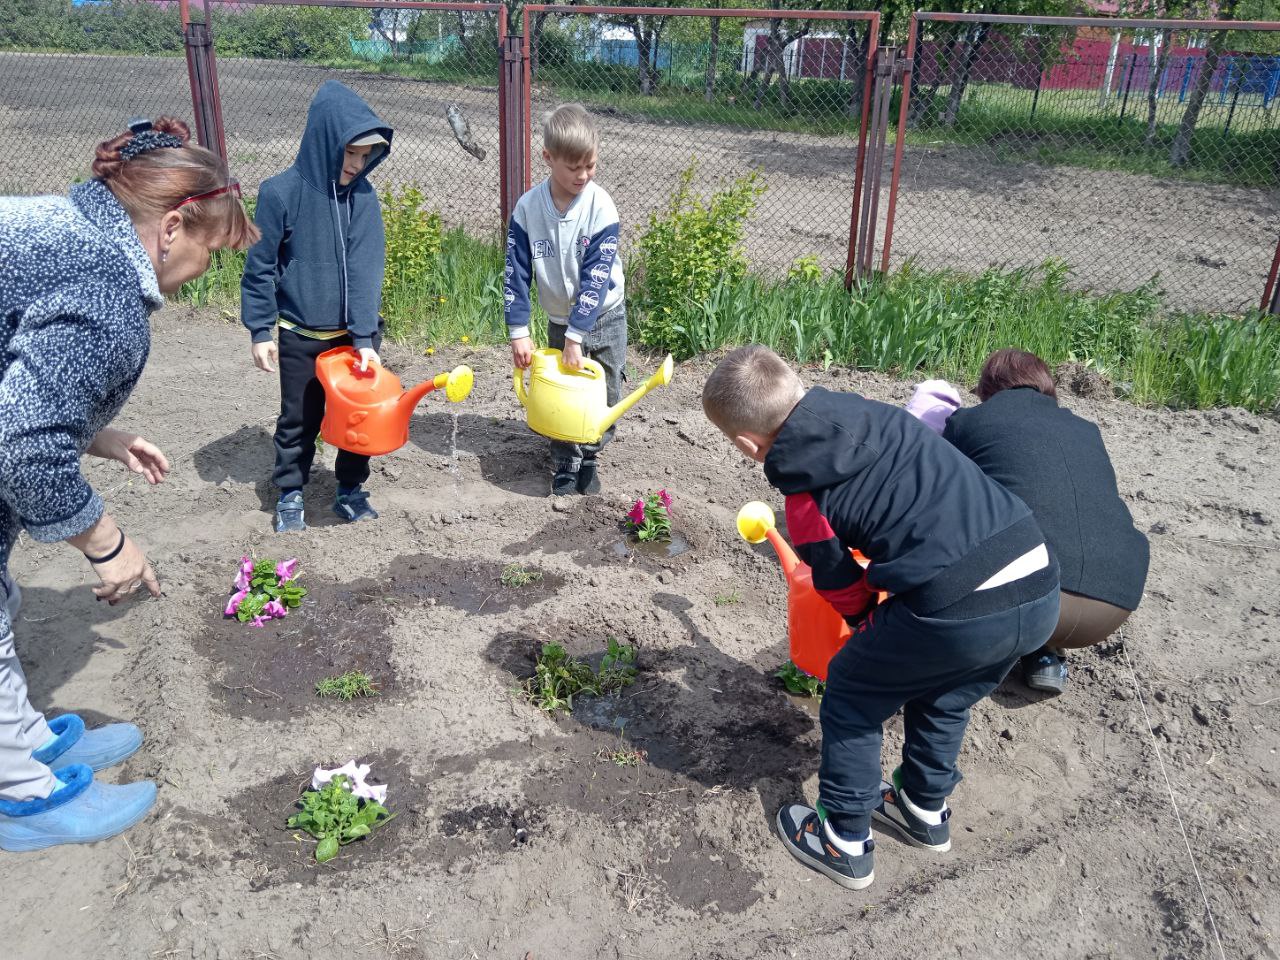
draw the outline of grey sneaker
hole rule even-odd
[[[776,820],[779,835],[790,853],[803,864],[825,875],[840,885],[849,889],[864,889],[874,882],[874,840],[869,836],[865,841],[855,842],[859,852],[847,853],[837,847],[829,825],[816,809],[797,803],[785,804],[779,809]]]
[[[952,811],[944,804],[942,811],[927,811],[913,803],[902,789],[900,770],[895,768],[892,775],[892,782],[881,780],[881,803],[872,814],[873,820],[892,828],[905,840],[912,845],[938,852],[947,852],[951,846],[948,821]]]
[[[377,519],[379,515],[375,509],[369,504],[369,494],[359,486],[350,492],[345,494],[339,493],[336,497],[333,509],[335,514],[341,519],[347,522],[354,522]]]
[[[549,492],[553,496],[565,496],[574,494],[578,492],[578,471],[557,470],[553,476]]]
[[[1022,663],[1024,681],[1028,687],[1035,690],[1055,694],[1063,693],[1068,680],[1068,669],[1064,658],[1044,648],[1038,651],[1023,658]]]
[[[301,492],[293,492],[281,498],[276,505],[274,528],[277,533],[302,531],[306,529],[303,497]]]

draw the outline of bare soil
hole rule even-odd
[[[1131,289],[1158,275],[1172,306],[1234,311],[1258,304],[1275,248],[1280,195],[1278,191],[1160,179],[1151,176],[1004,160],[992,148],[937,144],[906,147],[891,264],[979,271],[992,266],[1036,265],[1051,257],[1072,264],[1074,286],[1100,290]],[[248,191],[292,163],[313,92],[327,78],[338,78],[355,88],[396,131],[395,156],[376,173],[378,185],[418,183],[447,220],[480,234],[500,231],[497,86],[463,86],[282,62],[224,59],[218,65],[230,163]],[[613,110],[599,113],[603,142],[599,176],[620,207],[626,246],[645,229],[650,213],[665,206],[681,170],[697,162],[696,185],[703,189],[756,170],[767,189],[747,230],[746,251],[757,269],[783,273],[797,257],[816,256],[825,267],[843,268],[847,256],[856,151],[856,127],[847,136],[827,137],[701,124],[677,115],[658,121]],[[183,59],[0,53],[0,133],[13,147],[0,162],[0,193],[60,192],[87,167],[95,145],[135,113],[191,115],[191,102]],[[460,108],[486,158],[479,161],[459,147],[444,117],[450,103]],[[559,103],[555,89],[536,87],[533,98],[535,129],[543,112]],[[890,176],[886,168],[879,212],[882,238]],[[540,176],[539,137],[534,129],[535,177]]]
[[[1012,680],[974,709],[953,804],[954,850],[939,857],[881,837],[875,885],[856,895],[797,865],[772,833],[778,803],[815,794],[819,736],[814,704],[788,697],[771,674],[786,659],[784,584],[775,558],[738,540],[732,517],[746,499],[777,500],[761,476],[703,421],[697,398],[708,364],[692,362],[624,418],[603,463],[604,496],[551,503],[544,442],[527,431],[511,392],[505,351],[452,347],[430,358],[392,346],[387,359],[408,383],[464,360],[478,371],[475,393],[456,408],[430,396],[415,416],[408,446],[376,462],[370,489],[382,519],[353,527],[326,522],[333,483],[328,450],[308,494],[309,532],[282,538],[269,533],[270,427],[277,401],[275,380],[252,369],[244,331],[209,312],[170,308],[157,317],[152,362],[120,422],[161,444],[176,465],[167,483],[153,489],[98,461],[87,467],[122,524],[151,554],[167,595],[110,609],[92,601],[87,568],[66,547],[22,543],[12,563],[28,597],[16,633],[37,707],[141,724],[146,745],[108,780],[157,779],[158,810],[124,838],[4,859],[0,928],[14,960],[125,958],[511,958],[811,958],[881,956],[1198,958],[1224,955],[1258,960],[1280,956],[1280,635],[1279,422],[1232,410],[1172,413],[1068,395],[1066,403],[1101,424],[1125,498],[1154,548],[1146,598],[1119,640],[1074,656],[1067,694],[1044,700]],[[312,767],[354,759],[372,762],[398,818],[324,867],[284,823]],[[550,717],[518,692],[541,642],[558,640],[579,656],[599,658],[611,635],[638,648],[638,680],[616,697],[576,699],[572,715]],[[262,630],[222,622],[219,610],[241,554],[301,557],[309,605]],[[675,525],[689,546],[675,557],[623,548],[618,523],[634,496],[662,486],[675,495]],[[355,664],[384,684],[383,697],[346,704],[312,697],[315,680]],[[911,383],[836,368],[805,371],[808,381],[902,403]],[[544,575],[526,588],[502,587],[500,569],[516,561]],[[1212,927],[1170,799],[1174,798],[1212,911]],[[900,719],[886,726],[885,765],[901,747]],[[643,762],[619,767],[611,754],[643,750]]]

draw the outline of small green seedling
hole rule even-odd
[[[324,678],[316,684],[316,692],[318,696],[336,698],[345,702],[360,697],[373,697],[379,694],[376,684],[371,676],[361,671],[351,671],[343,675]]]
[[[741,596],[737,589],[728,593],[715,595],[712,600],[717,607],[735,604],[741,602]]]
[[[601,748],[596,755],[598,760],[611,762],[620,767],[634,767],[647,761],[647,751],[629,746],[624,739],[624,732],[620,729],[617,747],[612,750]]]
[[[511,588],[521,588],[541,580],[543,575],[540,571],[527,569],[517,562],[504,567],[499,580],[503,586]]]
[[[322,863],[336,857],[340,847],[369,835],[374,829],[390,821],[395,815],[376,802],[355,797],[347,787],[347,776],[338,775],[320,790],[308,790],[299,798],[300,812],[290,817],[286,824],[291,828],[300,829],[317,839],[316,860]]]
[[[825,691],[825,682],[799,669],[792,661],[789,661],[773,675],[781,680],[788,692],[800,696],[821,698]]]
[[[535,663],[535,674],[524,683],[524,691],[530,702],[547,712],[572,711],[574,695],[599,696],[622,689],[634,682],[637,673],[635,648],[618,643],[615,637],[609,637],[607,649],[599,670],[595,671],[587,664],[570,656],[562,645],[557,643],[545,643]]]

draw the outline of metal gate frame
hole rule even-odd
[[[873,167],[877,181],[877,190],[864,190],[870,124],[872,117],[871,103],[877,92],[873,79],[878,75],[880,28],[880,14],[876,11],[771,10],[767,9],[589,6],[546,4],[525,4],[523,13],[518,54],[514,42],[504,45],[503,81],[513,87],[499,99],[508,105],[504,127],[504,143],[507,136],[518,137],[520,142],[510,145],[509,154],[520,161],[519,182],[526,191],[531,185],[531,14],[651,16],[670,16],[767,20],[812,20],[869,23],[869,38],[855,166],[845,271],[846,287],[870,270],[876,221],[874,216],[860,215],[865,205],[878,203],[878,168]],[[884,95],[884,117],[887,122],[888,91]],[[504,216],[509,198],[504,191]],[[505,184],[509,190],[513,182],[508,178]],[[519,123],[513,128],[510,122],[513,118]],[[883,146],[884,134],[882,129],[880,141]]]
[[[1110,31],[1122,29],[1184,31],[1191,32],[1213,30],[1280,32],[1280,22],[1167,19],[1163,20],[1102,17],[1068,17],[928,12],[917,12],[912,15],[902,73],[902,86],[889,194],[886,204],[886,218],[880,268],[880,273],[888,273],[889,267],[912,86],[913,69],[922,22],[978,23],[1037,26],[1099,27]],[[1280,283],[1276,282],[1280,267],[1280,244],[1278,244],[1261,302],[1261,310],[1280,313]]]

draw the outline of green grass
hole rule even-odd
[[[371,676],[361,671],[352,671],[342,675],[325,678],[316,684],[316,692],[318,696],[334,698],[347,702],[359,697],[372,697],[378,695],[377,685]]]
[[[952,271],[924,272],[909,266],[848,293],[838,275],[771,280],[750,275],[718,285],[705,302],[685,305],[671,323],[645,325],[643,314],[644,292],[640,284],[629,286],[629,324],[639,343],[688,357],[746,343],[762,343],[803,364],[843,365],[912,377],[933,375],[973,383],[987,354],[1011,345],[1035,352],[1052,366],[1069,360],[1083,363],[1110,379],[1121,393],[1140,405],[1200,408],[1235,406],[1270,414],[1280,403],[1280,318],[1255,313],[1244,317],[1167,312],[1154,286],[1104,295],[1072,290],[1068,266],[1052,261],[1040,267],[1015,270],[992,269],[976,276]],[[453,230],[444,235],[441,250],[425,278],[412,289],[390,291],[384,308],[390,337],[413,345],[450,343],[505,344],[501,297],[502,244]],[[237,306],[243,254],[225,253],[205,276],[183,288],[183,298],[196,305]],[[535,339],[545,343],[545,317],[536,312]],[[670,331],[661,342],[638,335],[647,329]]]

